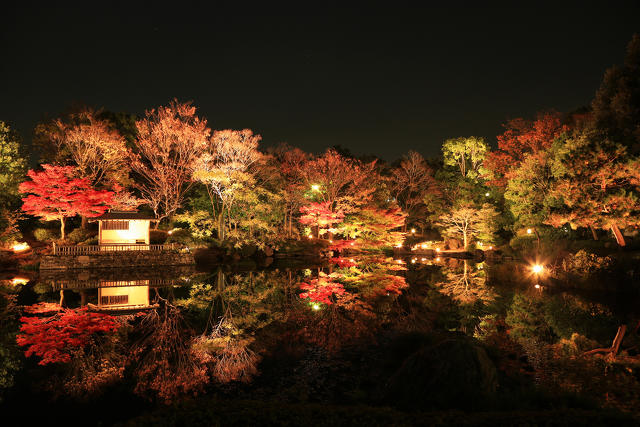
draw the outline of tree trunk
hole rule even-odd
[[[534,227],[534,232],[536,236],[537,240],[537,248],[539,251],[540,247],[540,238],[539,234],[536,227],[535,229]]]
[[[65,217],[63,216],[60,217],[61,225],[61,240],[65,240],[66,235],[65,234]]]
[[[468,247],[468,240],[467,233],[465,230],[463,233],[463,238],[464,250],[466,251]]]
[[[221,210],[218,216],[218,228],[218,239],[223,240],[224,238],[224,209],[221,209]]]
[[[619,246],[624,247],[626,244],[625,240],[617,225],[613,225],[612,224],[611,229],[614,235]]]
[[[595,241],[599,240],[598,237],[597,233],[595,229],[592,225],[589,225],[589,228],[591,232],[593,237]]]
[[[85,216],[81,216],[81,227],[84,231],[85,230],[88,228],[88,218]]]
[[[289,236],[288,235],[287,228],[287,219],[288,213],[285,209],[284,215],[283,230],[285,237]]]
[[[610,357],[614,358],[617,354],[626,332],[627,326],[622,324],[618,329],[615,337],[610,348],[599,348],[588,351],[583,354],[588,355],[599,353],[608,353]]]

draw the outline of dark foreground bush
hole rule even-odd
[[[275,402],[249,401],[224,401],[213,399],[200,399],[139,416],[120,425],[127,426],[192,426],[334,426],[338,425],[357,426],[411,426],[415,425],[430,426],[443,426],[447,425],[466,426],[604,426],[613,425],[617,426],[637,425],[638,421],[631,416],[611,411],[564,410],[529,412],[499,412],[477,413],[447,412],[412,413],[398,411],[393,409],[364,406],[343,406],[312,404],[283,404]]]

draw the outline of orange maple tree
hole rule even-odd
[[[492,176],[488,183],[502,188],[506,187],[509,177],[509,173],[517,167],[528,153],[534,153],[549,148],[554,140],[563,133],[569,130],[569,127],[562,123],[562,116],[558,113],[553,112],[541,114],[533,121],[518,118],[511,120],[504,124],[505,132],[497,137],[498,143],[498,149],[488,153],[484,161],[484,167],[490,171]]]

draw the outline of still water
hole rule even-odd
[[[580,355],[593,348],[608,347],[621,325],[632,324],[638,316],[636,296],[623,293],[570,290],[560,282],[542,274],[533,274],[527,263],[495,263],[443,258],[394,258],[371,256],[335,259],[325,264],[296,267],[276,266],[257,271],[241,271],[230,266],[188,267],[159,269],[103,270],[43,273],[37,281],[15,286],[18,305],[31,307],[35,317],[55,316],[60,306],[76,313],[94,313],[114,320],[108,332],[78,346],[58,349],[71,355],[70,362],[35,367],[38,357],[31,356],[30,371],[19,378],[37,377],[32,386],[49,390],[51,394],[80,401],[116,389],[148,401],[169,403],[196,394],[213,393],[231,398],[276,398],[282,401],[381,404],[426,408],[464,408],[474,403],[460,398],[468,394],[480,403],[482,396],[505,396],[531,389],[544,389],[546,393],[577,393],[597,400],[600,405],[622,407],[636,400],[628,398],[628,387],[638,387],[635,370],[616,372]],[[625,398],[619,397],[617,388],[608,386],[613,379],[625,389]],[[37,375],[37,369],[48,369],[49,375]],[[636,356],[633,347],[625,355]]]

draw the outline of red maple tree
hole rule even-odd
[[[41,357],[40,365],[46,365],[52,363],[65,363],[70,361],[74,351],[87,345],[94,334],[112,332],[119,326],[113,317],[105,314],[87,312],[86,308],[73,310],[66,309],[50,317],[23,317],[19,320],[23,323],[20,328],[21,332],[16,338],[17,344],[21,346],[29,346],[25,352],[26,357],[33,355]]]
[[[28,194],[23,200],[23,210],[32,215],[41,217],[47,220],[61,220],[61,238],[65,239],[65,219],[79,214],[88,217],[99,216],[107,210],[112,201],[114,192],[103,190],[97,190],[92,188],[88,179],[76,177],[76,168],[69,166],[58,166],[43,164],[43,171],[29,170],[28,175],[32,180],[23,182],[19,188],[20,193]]]
[[[314,228],[318,237],[322,234],[326,233],[332,226],[343,221],[345,215],[340,211],[334,213],[331,209],[331,202],[320,202],[318,203],[311,203],[300,208],[300,212],[302,215],[299,219],[300,224],[308,225]]]

